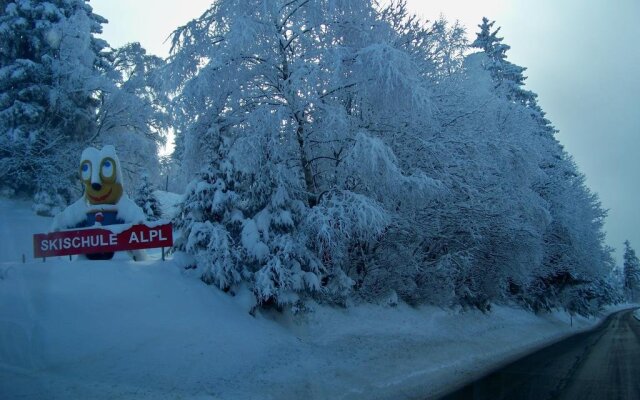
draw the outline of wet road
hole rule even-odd
[[[634,318],[632,310],[625,310],[612,315],[596,329],[573,336],[514,362],[442,398],[444,400],[474,399],[472,400],[525,399],[540,400],[551,399],[564,400],[568,399],[593,400],[640,400],[640,321]]]

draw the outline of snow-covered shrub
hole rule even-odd
[[[366,265],[358,265],[366,262],[371,249],[384,233],[390,221],[389,215],[379,203],[366,196],[348,191],[333,190],[324,194],[319,204],[310,210],[305,220],[305,229],[310,240],[309,245],[321,259],[326,269],[328,283],[325,294],[335,301],[343,302],[350,294],[353,287],[367,272]]]
[[[51,193],[48,191],[43,190],[36,193],[34,197],[32,207],[37,215],[46,216],[54,216],[59,213],[65,208],[67,204],[64,198],[60,194],[56,193]]]
[[[140,179],[140,183],[135,194],[134,201],[144,212],[148,220],[159,220],[162,216],[162,212],[160,204],[154,192],[154,188],[147,174],[143,174]]]
[[[4,187],[0,188],[0,197],[9,198],[13,197],[15,194],[15,190],[9,187]]]

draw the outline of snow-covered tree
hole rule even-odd
[[[197,178],[188,187],[179,212],[174,221],[174,226],[178,234],[174,243],[174,249],[192,255],[188,267],[200,270],[201,277],[205,282],[214,284],[224,291],[229,291],[233,286],[241,281],[243,275],[247,275],[239,258],[240,250],[237,243],[232,242],[226,227],[220,223],[225,219],[228,221],[227,225],[235,223],[239,225],[240,221],[234,222],[234,218],[239,212],[235,212],[234,202],[238,199],[233,190],[233,186],[227,187],[224,181],[218,179],[221,172],[210,167],[202,169]],[[240,227],[236,226],[235,232],[239,231]]]
[[[244,285],[252,289],[259,304],[294,305],[309,297],[344,304],[352,297],[371,302],[396,296],[407,302],[490,309],[492,303],[515,301],[536,311],[560,307],[587,314],[616,296],[608,279],[612,265],[610,249],[604,246],[602,224],[606,214],[570,158],[554,137],[555,130],[537,103],[535,94],[524,88],[524,69],[506,61],[507,48],[485,20],[475,47],[483,50],[469,55],[463,29],[442,20],[426,23],[409,14],[403,0],[380,7],[372,1],[328,2],[319,0],[267,1],[220,0],[200,17],[175,31],[168,78],[177,135],[175,160],[180,163],[183,177],[193,178],[176,222],[179,234],[175,248],[186,254],[185,265],[193,268],[205,281],[231,292]]]
[[[634,249],[631,246],[630,242],[628,240],[623,244],[625,245],[623,270],[625,295],[629,301],[637,301],[640,297],[640,263]]]
[[[470,46],[481,49],[487,57],[485,61],[485,68],[489,70],[495,83],[497,89],[503,90],[505,94],[509,99],[520,103],[525,106],[535,103],[537,94],[523,88],[526,78],[523,74],[526,68],[514,64],[508,61],[506,53],[511,47],[501,42],[503,38],[497,36],[499,32],[500,27],[492,31],[495,21],[490,22],[485,16],[479,26],[480,30],[475,41]]]
[[[300,293],[308,292],[335,301],[343,302],[361,272],[351,269],[352,259],[363,256],[383,235],[402,193],[412,191],[417,202],[433,183],[421,174],[411,175],[402,170],[386,141],[365,121],[401,113],[407,116],[406,107],[423,107],[427,96],[409,56],[385,42],[394,35],[392,29],[381,20],[370,2],[328,3],[321,1],[218,1],[202,16],[176,31],[172,59],[179,130],[183,135],[183,165],[189,175],[205,164],[222,171],[228,163],[242,180],[234,179],[234,192],[241,203],[241,228],[239,240],[228,226],[224,237],[233,239],[251,259],[243,264],[253,274],[250,279],[259,302],[293,303]],[[216,184],[230,187],[229,174],[216,177]]]
[[[94,34],[100,33],[105,19],[93,13],[92,8],[84,0],[47,1],[21,0],[4,2],[0,22],[0,186],[10,187],[19,192],[30,194],[45,191],[39,198],[52,198],[62,194],[69,201],[79,152],[90,140],[95,128],[95,114],[99,105],[99,94],[105,87],[103,72],[109,67],[105,41],[95,38]]]
[[[147,174],[142,174],[135,194],[134,201],[144,212],[148,220],[159,220],[162,216],[161,204],[154,193],[155,189]]]
[[[146,176],[154,183],[159,183],[159,167],[158,146],[164,143],[169,124],[168,114],[166,108],[169,102],[161,88],[161,78],[159,74],[165,63],[161,58],[147,54],[145,49],[138,43],[130,43],[113,51],[113,60],[110,87],[103,95],[97,119],[97,127],[93,140],[99,144],[111,144],[117,146],[122,162],[123,172],[132,187],[139,186],[140,171],[146,170],[150,174]]]
[[[508,46],[497,36],[499,29],[493,30],[494,23],[484,18],[477,37],[472,46],[483,51],[468,56],[476,71],[478,65],[490,75],[490,83],[480,104],[503,103],[492,118],[510,122],[509,126],[501,123],[501,140],[507,127],[514,147],[526,151],[518,156],[526,167],[527,179],[522,179],[522,174],[514,184],[522,187],[538,205],[544,216],[533,232],[530,227],[526,231],[538,250],[520,279],[510,279],[509,292],[534,310],[548,310],[555,307],[572,307],[579,310],[577,299],[581,293],[609,275],[612,267],[610,252],[604,243],[603,222],[606,215],[597,197],[586,187],[583,176],[555,137],[556,131],[538,104],[536,94],[524,88],[524,68],[511,63],[507,59]],[[605,297],[606,293],[596,293]],[[465,119],[471,118],[463,113]]]
[[[166,102],[159,90],[153,74],[164,63],[160,58],[148,56],[138,44],[132,44],[113,52],[104,40],[96,38],[106,20],[93,12],[86,0],[57,0],[51,1],[19,0],[3,2],[0,18],[0,186],[28,195],[34,195],[35,207],[41,213],[50,208],[54,199],[58,208],[78,195],[77,174],[77,161],[82,149],[88,146],[114,144],[121,150],[124,172],[135,188],[140,170],[158,171],[157,149],[168,123],[163,106]]]

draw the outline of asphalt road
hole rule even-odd
[[[633,310],[625,310],[609,316],[606,321],[593,330],[570,337],[516,361],[440,399],[449,400],[471,399],[475,400],[522,399],[542,400],[551,399],[563,400],[567,399],[592,400],[640,400],[640,322],[633,317]]]

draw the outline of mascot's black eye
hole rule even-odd
[[[106,168],[110,168],[111,167],[111,163],[108,161],[107,160],[104,164],[104,165]]]
[[[82,170],[83,172],[87,172],[89,168],[87,164],[83,164],[85,165],[82,165]]]

